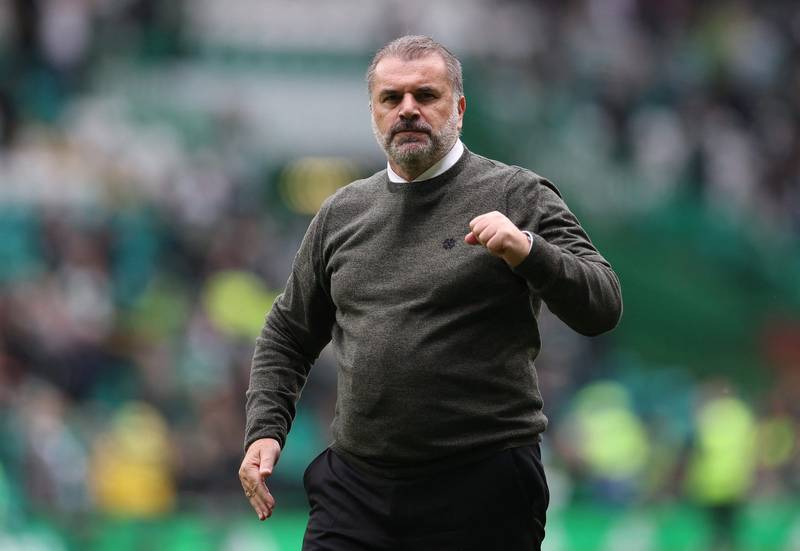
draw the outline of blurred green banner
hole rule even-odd
[[[295,551],[300,550],[307,514],[297,510],[279,512],[264,524],[249,516],[226,517],[212,514],[183,514],[152,520],[93,519],[80,522],[34,520],[0,533],[0,550],[59,550],[128,551],[151,550],[199,551],[226,550]],[[692,507],[677,505],[619,510],[595,505],[575,506],[549,515],[544,551],[705,551],[714,548],[715,514]],[[800,502],[763,502],[749,505],[738,512],[729,549],[745,551],[795,551],[800,548]]]

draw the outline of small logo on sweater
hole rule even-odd
[[[452,249],[456,244],[456,240],[453,238],[446,238],[442,243],[442,247],[447,250]]]

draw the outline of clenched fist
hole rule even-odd
[[[503,259],[512,268],[520,264],[526,257],[530,251],[531,245],[527,235],[516,227],[506,216],[496,210],[482,215],[475,218],[469,223],[470,231],[465,237],[465,242],[471,245],[482,245],[492,254]]]
[[[262,438],[251,443],[247,450],[239,471],[240,481],[246,496],[257,514],[262,521],[271,516],[276,501],[265,484],[265,479],[271,475],[280,455],[281,447],[277,440],[270,438]]]

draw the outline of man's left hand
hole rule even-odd
[[[475,218],[469,223],[470,231],[465,237],[465,242],[471,245],[482,245],[492,254],[503,259],[512,268],[520,264],[529,254],[531,246],[527,235],[520,230],[504,215],[496,210],[482,215]]]

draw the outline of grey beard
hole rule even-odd
[[[430,132],[428,143],[424,145],[416,143],[411,147],[395,143],[391,131],[383,135],[378,129],[373,117],[371,119],[373,134],[388,158],[395,164],[399,166],[406,172],[420,174],[441,159],[454,145],[460,134],[458,127],[458,110],[454,108],[451,116],[439,132]]]

